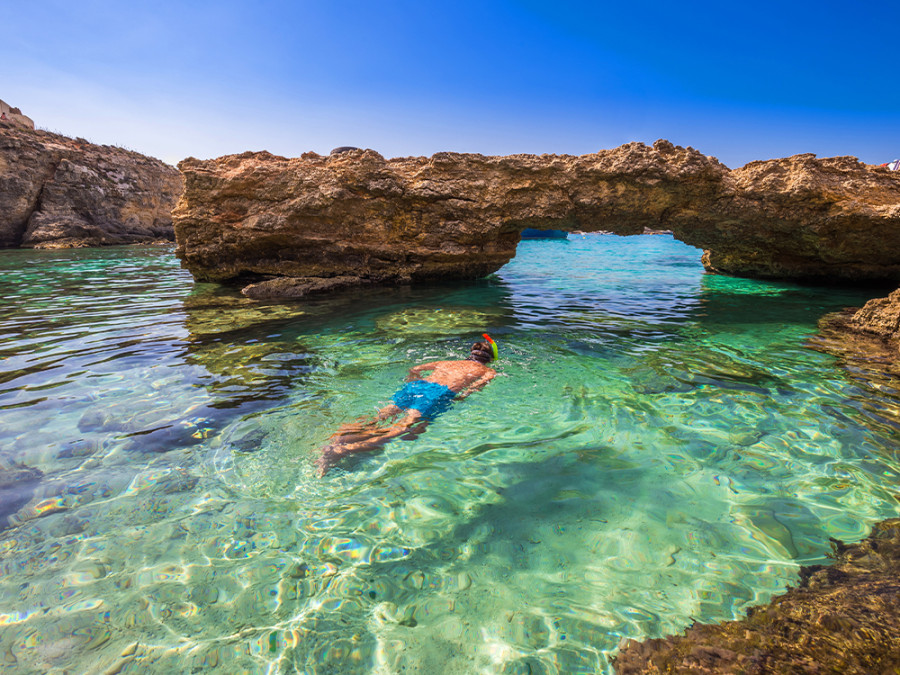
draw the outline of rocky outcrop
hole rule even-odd
[[[614,660],[615,671],[621,675],[657,673],[684,674],[711,673],[752,675],[774,673],[835,673],[863,675],[900,671],[900,634],[896,629],[900,616],[900,606],[897,602],[900,587],[900,519],[881,523],[867,540],[849,547],[836,542],[834,565],[802,569],[799,586],[776,598],[767,606],[750,609],[746,619],[715,625],[696,624],[681,636],[627,643]]]
[[[871,300],[849,318],[846,327],[851,330],[876,336],[896,343],[900,342],[900,288],[885,297]]]
[[[658,140],[652,148],[637,142],[586,156],[516,155],[502,157],[449,153],[387,160],[372,150],[347,150],[324,157],[311,152],[291,160],[261,151],[205,161],[189,158],[180,163],[186,189],[174,213],[178,256],[198,280],[249,280],[263,283],[250,290],[258,296],[300,293],[322,287],[321,280],[342,277],[341,284],[483,277],[512,259],[523,228],[604,231],[627,235],[666,228],[685,242],[707,250],[703,259],[709,268],[726,273],[759,277],[855,281],[900,278],[900,175],[848,158],[816,159],[812,154],[749,164],[734,171],[695,150]],[[291,282],[267,283],[286,276]]]
[[[808,346],[837,356],[845,370],[852,378],[862,380],[863,385],[880,392],[895,390],[890,381],[900,375],[900,361],[897,356],[900,345],[900,288],[886,296],[870,300],[861,308],[850,308],[824,316],[819,322],[818,331],[810,340]]]
[[[176,169],[160,161],[118,147],[94,145],[80,139],[73,139],[0,121],[0,247],[56,248],[141,243],[174,239],[171,212],[181,192],[181,179]]]

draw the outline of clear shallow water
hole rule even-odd
[[[228,673],[603,672],[622,637],[660,636],[699,621],[729,620],[795,582],[799,565],[822,561],[830,538],[859,539],[874,521],[897,515],[897,402],[892,391],[861,390],[826,356],[802,346],[824,312],[864,302],[868,294],[704,275],[697,251],[666,237],[591,237],[521,243],[516,259],[488,281],[413,289],[379,289],[290,304],[260,305],[212,285],[194,285],[166,248],[0,252],[0,468],[34,467],[43,479],[5,490],[3,500],[9,527],[0,533],[0,669],[21,673],[104,671],[167,673],[215,668]],[[500,378],[440,417],[417,440],[400,441],[316,480],[311,459],[338,425],[386,403],[413,362],[458,357],[486,329],[501,343]]]

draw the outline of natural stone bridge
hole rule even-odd
[[[638,142],[584,156],[518,155],[499,157],[450,153],[386,160],[373,150],[353,150],[324,157],[311,152],[292,160],[265,153],[247,153],[205,161],[188,158],[179,165],[185,180],[185,192],[174,213],[178,257],[198,280],[255,282],[243,290],[252,297],[302,295],[311,290],[356,284],[481,277],[499,269],[513,257],[523,228],[606,231],[624,235],[639,234],[646,228],[672,230],[677,239],[706,250],[703,259],[708,269],[743,276],[855,282],[900,280],[900,174],[862,164],[853,157],[818,159],[811,154],[751,163],[735,171],[695,150],[658,140],[652,148]]]

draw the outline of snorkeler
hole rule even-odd
[[[409,370],[405,385],[392,398],[392,403],[379,410],[374,418],[343,425],[330,439],[330,443],[324,447],[318,460],[319,476],[323,476],[337,461],[348,455],[375,450],[398,436],[414,437],[423,432],[436,415],[447,410],[453,400],[463,398],[480,389],[496,376],[496,372],[485,365],[498,357],[497,344],[485,333],[486,342],[477,342],[472,345],[470,356],[464,360],[431,362],[415,366]],[[388,426],[380,426],[387,420],[398,418],[402,413],[403,417]],[[421,374],[429,371],[430,375],[422,379]]]

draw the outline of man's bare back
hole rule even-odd
[[[494,359],[496,352],[492,343],[476,343],[472,346],[471,355],[467,360],[436,361],[418,365],[411,368],[406,379],[407,384],[394,395],[392,403],[380,409],[375,417],[367,421],[345,424],[331,437],[331,442],[322,449],[322,453],[317,462],[320,475],[324,475],[332,465],[342,457],[352,454],[374,450],[396,437],[403,435],[419,435],[432,418],[447,408],[452,400],[464,398],[486,385],[498,373],[484,364]],[[387,420],[396,418],[402,414],[403,418],[386,427],[381,425]],[[422,373],[431,373],[423,378]]]
[[[479,389],[496,376],[496,371],[479,362],[470,360],[457,360],[455,361],[437,361],[419,365],[410,369],[408,380],[414,379],[421,373],[431,371],[430,375],[421,379],[443,385],[463,397]]]

